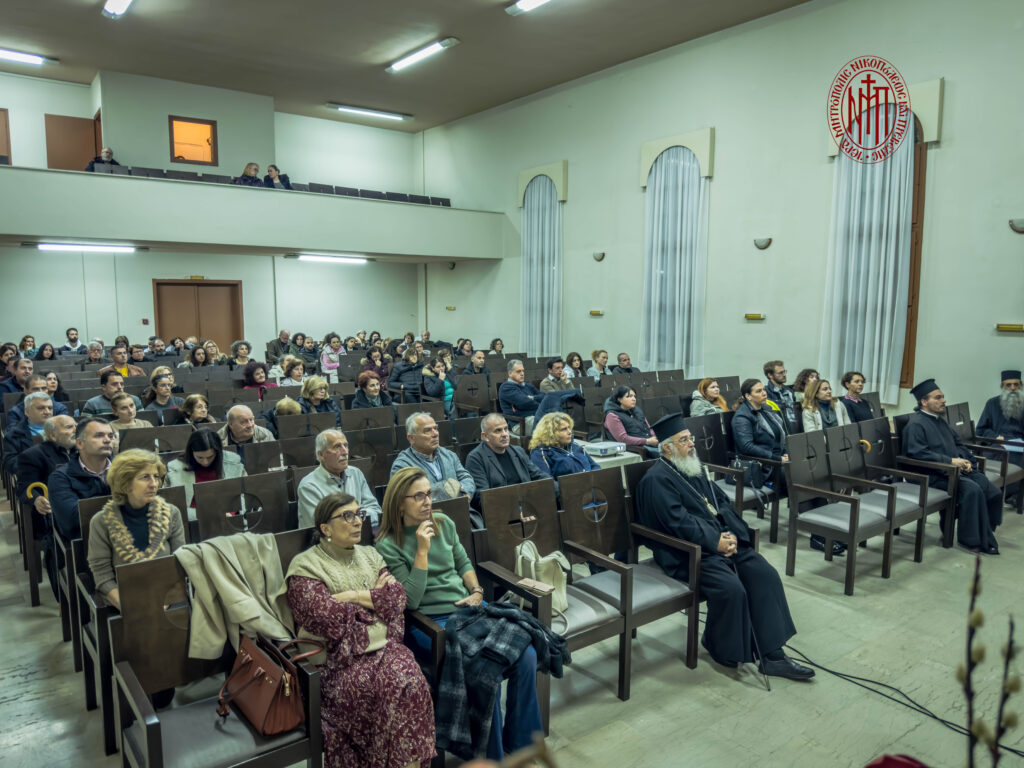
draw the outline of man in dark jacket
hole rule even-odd
[[[104,147],[99,155],[93,158],[84,170],[88,172],[95,172],[95,165],[100,164],[104,164],[116,166],[121,165],[113,157],[112,149],[108,147]]]
[[[619,353],[617,356],[617,365],[612,367],[611,372],[614,374],[623,374],[630,375],[641,372],[639,368],[632,366],[628,353]]]
[[[33,372],[34,363],[31,359],[15,358],[8,365],[11,376],[0,385],[0,396],[4,393],[23,393]],[[2,399],[0,399],[0,407],[2,407]]]
[[[284,356],[288,353],[290,337],[290,331],[286,329],[280,330],[278,338],[270,342],[267,351],[267,362],[272,365],[276,363],[282,362]]]
[[[25,419],[25,408],[24,397],[21,402],[11,407],[8,412],[7,430],[9,430]],[[46,378],[40,374],[33,374],[30,378],[25,390],[26,395],[38,392],[48,392],[48,387]],[[53,400],[53,415],[68,415],[67,407],[62,403]]]
[[[459,371],[459,378],[466,375],[470,375],[481,374],[486,376],[487,387],[490,391],[491,381],[490,372],[485,363],[485,354],[483,350],[476,350],[469,360],[465,367]]]
[[[75,440],[75,422],[69,415],[49,417],[44,424],[44,442],[30,447],[18,456],[17,469],[18,484],[17,496],[23,503],[26,499],[26,492],[29,486],[38,482],[46,485],[52,472],[68,462]],[[48,577],[55,599],[57,595],[57,564],[53,544],[52,508],[49,501],[38,488],[32,492],[32,507],[33,529],[35,538],[40,541]]]
[[[479,509],[479,491],[548,478],[550,474],[535,466],[522,447],[510,445],[511,435],[505,418],[501,414],[491,413],[481,419],[481,443],[468,454],[466,468],[472,476],[476,487],[472,505]]]
[[[1002,494],[977,467],[977,459],[965,445],[945,419],[945,396],[932,378],[914,386],[911,392],[918,405],[903,431],[902,444],[903,453],[910,458],[957,466],[960,471],[956,492],[957,502],[957,537],[960,545],[967,549],[997,556],[1000,552],[993,532],[1002,520]],[[948,486],[948,474],[938,470],[920,469],[930,476],[930,486],[946,490]]]
[[[106,474],[111,462],[110,458],[113,452],[114,434],[108,422],[98,418],[87,418],[79,423],[75,435],[76,455],[72,455],[68,463],[53,471],[48,482],[54,526],[67,541],[81,536],[78,507],[78,500],[107,495],[111,492],[106,480]]]
[[[786,385],[787,372],[782,360],[773,360],[765,363],[763,369],[766,378],[765,387],[768,398],[777,408],[783,418],[787,433],[793,434],[799,431],[797,421],[795,407],[795,397],[792,387]]]
[[[977,423],[976,431],[978,435],[1006,442],[1008,460],[1022,467],[1024,456],[1024,394],[1022,390],[1021,370],[1003,370],[1001,377],[1001,390],[1000,394],[988,400],[981,416]],[[1012,503],[1019,491],[1019,482],[1006,487],[1007,503]]]
[[[12,474],[16,471],[18,456],[32,446],[36,436],[42,436],[45,421],[53,415],[52,408],[52,401],[48,393],[42,392],[37,392],[29,395],[25,398],[24,405],[26,418],[18,423],[15,427],[7,430],[3,443],[3,467],[5,472]]]
[[[751,530],[732,507],[726,494],[707,476],[695,450],[693,437],[681,414],[671,414],[652,426],[660,442],[661,456],[647,472],[637,487],[637,509],[641,524],[693,543],[701,548],[699,580],[701,594],[707,598],[708,612],[702,643],[717,663],[730,667],[757,659],[762,673],[804,681],[814,676],[814,671],[789,659],[781,649],[796,632],[778,573],[753,547]],[[668,575],[683,580],[689,579],[689,557],[676,549],[654,547],[655,560]]]
[[[521,361],[513,359],[509,361],[507,366],[508,378],[499,388],[499,402],[502,412],[507,415],[526,417],[527,427],[527,433],[532,430],[533,417],[543,399],[544,395],[535,387],[525,382],[525,369]]]

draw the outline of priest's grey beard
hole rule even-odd
[[[683,458],[677,454],[673,453],[670,460],[674,467],[683,474],[687,476],[694,477],[698,476],[702,474],[702,465],[696,453],[692,453],[687,457]]]
[[[1020,419],[1024,411],[1024,395],[1021,390],[1002,390],[1000,394],[1000,407],[1005,418],[1013,420]]]

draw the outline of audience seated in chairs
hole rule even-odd
[[[422,366],[422,395],[443,401],[445,413],[450,420],[454,407],[454,387],[443,360],[435,359]]]
[[[360,373],[357,382],[357,390],[352,401],[351,409],[374,408],[392,406],[393,402],[391,397],[382,387],[380,378],[375,372],[366,370]]]
[[[104,147],[99,154],[91,160],[84,170],[87,172],[95,172],[95,166],[98,164],[104,165],[118,166],[121,164],[114,159],[112,148],[108,147]]]
[[[637,399],[634,389],[623,385],[616,388],[604,403],[604,425],[613,440],[626,444],[627,447],[639,449],[647,457],[657,456],[657,440],[643,412],[636,404]]]
[[[89,528],[88,565],[94,579],[96,590],[116,608],[121,609],[115,570],[117,565],[144,561],[170,554],[185,543],[183,522],[180,511],[157,494],[166,471],[163,464],[155,453],[131,448],[115,457],[107,473],[111,498],[93,519]]]
[[[585,375],[583,360],[579,352],[570,352],[565,359],[565,369],[566,376],[570,379],[580,378]]]
[[[110,491],[106,478],[114,448],[114,432],[105,420],[97,418],[86,418],[78,422],[75,434],[75,447],[78,453],[78,460],[72,458],[68,463],[54,470],[49,479],[48,485],[54,525],[67,542],[81,536],[78,500],[108,495]]]
[[[421,360],[419,354],[415,348],[410,346],[402,355],[402,360],[395,365],[388,379],[388,387],[393,390],[403,390],[406,402],[419,402],[422,385],[424,364]]]
[[[81,342],[79,338],[79,332],[77,328],[71,327],[66,330],[66,340],[65,344],[57,350],[63,355],[70,354],[85,354],[88,346]]]
[[[784,364],[780,359],[764,362],[763,371],[766,377],[765,387],[767,395],[767,400],[771,405],[772,409],[780,412],[787,433],[794,433],[798,431],[795,408],[796,399],[792,388],[786,385],[787,372]]]
[[[489,391],[491,384],[491,371],[486,365],[486,358],[483,350],[476,350],[459,374],[460,376],[465,375],[485,375]],[[449,348],[444,348],[443,353],[447,355],[449,360],[451,359],[451,353]],[[440,357],[443,352],[438,352]]]
[[[86,363],[91,364],[98,364],[103,362],[102,358],[103,356],[104,348],[102,344],[94,341],[89,343],[86,352]]]
[[[340,335],[331,331],[324,338],[319,363],[320,367],[320,371],[332,381],[337,382],[337,373],[340,363],[340,357],[347,354],[342,348],[342,343]]]
[[[163,424],[164,410],[180,408],[184,402],[183,398],[172,395],[173,381],[171,375],[161,375],[152,379],[151,384],[143,398],[145,410],[158,412],[160,416],[160,423]]]
[[[244,367],[251,361],[252,344],[246,340],[235,340],[231,346],[231,355],[229,359],[229,363],[232,368],[237,367]]]
[[[253,412],[246,404],[236,404],[229,409],[226,415],[227,423],[217,433],[225,447],[234,445],[239,446],[254,443],[269,442],[274,440],[273,434],[267,429],[256,424]],[[244,448],[240,448],[239,453],[244,463]]]
[[[278,337],[269,343],[267,351],[268,362],[272,364],[279,363],[284,356],[289,351],[290,333],[287,329],[281,329]]]
[[[53,344],[46,342],[39,346],[38,352],[34,355],[33,360],[37,362],[53,361],[55,359],[56,355]]]
[[[473,354],[474,350],[473,344],[471,339],[466,338],[459,341],[457,347],[456,358],[471,358]]]
[[[489,349],[488,354],[495,355],[502,355],[504,346],[502,338],[493,338],[489,345]]]
[[[292,190],[289,179],[288,174],[281,174],[279,168],[273,164],[267,165],[267,173],[263,181],[264,187],[282,190]]]
[[[10,376],[0,386],[0,393],[6,392],[13,393],[21,393],[25,391],[29,381],[34,371],[34,363],[31,359],[19,358],[16,356],[11,357],[8,365],[8,369]]]
[[[176,384],[174,374],[174,369],[166,365],[161,365],[154,368],[149,374],[150,386],[158,377],[165,376],[169,377],[172,385],[172,392],[176,394],[181,394],[185,391],[182,386]]]
[[[565,369],[565,361],[560,357],[553,357],[548,360],[546,365],[548,374],[540,383],[539,390],[545,394],[552,392],[573,389],[573,385]]]
[[[1016,369],[1001,371],[1001,392],[987,401],[981,416],[977,423],[976,434],[981,437],[1013,444],[1007,451],[1008,460],[1019,466],[1024,462],[1024,452],[1021,447],[1024,443],[1024,395],[1021,390],[1022,386],[1021,371]],[[1006,504],[1014,505],[1019,489],[1019,482],[1006,486]]]
[[[198,483],[246,476],[246,470],[239,456],[233,452],[224,450],[221,440],[216,433],[204,428],[191,433],[182,456],[168,463],[163,485],[168,487],[177,486],[184,486],[189,521],[195,519],[194,485]]]
[[[361,360],[362,370],[375,373],[379,378],[381,387],[387,388],[390,375],[392,371],[392,361],[390,356],[384,354],[383,350],[378,347],[372,347],[367,350],[366,357]]]
[[[113,412],[111,401],[114,395],[124,391],[124,380],[121,374],[112,370],[107,370],[100,378],[101,394],[91,398],[83,404],[81,410],[84,415],[92,415]],[[133,400],[138,411],[143,407],[140,399],[134,395],[129,395]]]
[[[110,400],[110,405],[115,418],[109,423],[116,436],[122,429],[149,428],[153,426],[149,421],[138,419],[136,406],[132,396],[124,392],[119,392]]]
[[[439,430],[433,417],[427,412],[418,412],[410,415],[405,422],[406,434],[410,445],[396,456],[391,468],[392,477],[400,470],[406,467],[416,467],[422,470],[431,478],[430,490],[436,500],[441,501],[464,494],[472,498],[475,493],[475,484],[471,475],[463,466],[455,453],[439,445]]]
[[[531,384],[525,382],[525,369],[521,361],[513,359],[507,362],[507,380],[500,385],[498,392],[500,409],[505,415],[525,418],[527,435],[533,428],[534,416],[544,396],[538,389]]]
[[[236,185],[256,187],[264,187],[263,181],[259,177],[259,164],[252,162],[246,164],[241,175],[235,178],[232,183]]]
[[[857,371],[848,371],[842,375],[841,383],[847,392],[840,401],[845,408],[851,423],[871,420],[875,417],[868,402],[860,397],[864,389],[866,380],[863,374]]]
[[[178,364],[178,368],[195,368],[208,366],[212,365],[205,350],[202,346],[197,344],[188,350],[184,360]]]
[[[692,395],[689,415],[693,417],[725,412],[728,408],[728,404],[722,395],[718,381],[712,378],[703,378]]]
[[[337,424],[340,428],[340,409],[338,405],[328,394],[328,383],[324,378],[317,376],[311,376],[305,380],[302,386],[301,395],[298,400],[302,413],[325,413],[329,412],[335,414]]]
[[[111,364],[97,371],[97,376],[101,376],[108,371],[117,371],[122,377],[137,376],[145,376],[145,371],[140,367],[128,362],[129,353],[127,347],[123,346],[116,346],[110,349],[109,357]]]
[[[25,418],[20,421],[12,428],[7,429],[3,441],[3,469],[8,474],[14,474],[17,464],[18,455],[32,446],[36,435],[42,437],[46,420],[53,416],[53,409],[52,400],[47,392],[33,392],[25,397],[24,404]]]
[[[275,401],[274,405],[261,413],[260,418],[266,421],[267,429],[272,435],[275,440],[280,438],[278,423],[278,418],[282,416],[300,415],[303,412],[302,407],[297,400],[285,396]]]
[[[465,467],[472,477],[475,485],[474,507],[479,509],[479,493],[485,490],[538,480],[550,477],[549,473],[532,461],[523,448],[511,444],[511,436],[506,419],[501,413],[490,413],[483,417],[480,424],[480,443],[468,454]]]
[[[444,362],[446,372],[450,374],[454,372],[457,374],[462,373],[455,368],[452,350],[451,346],[444,346],[435,349],[435,357]],[[484,358],[481,351],[481,366],[485,371],[486,369],[482,362]],[[476,361],[476,352],[471,360]],[[425,332],[429,337],[429,332]]]
[[[231,362],[228,356],[220,352],[219,347],[214,340],[209,340],[202,344],[210,364],[213,365],[227,365]]]
[[[592,365],[587,369],[586,374],[592,377],[596,382],[600,381],[601,376],[610,373],[610,371],[607,366],[609,358],[607,351],[602,349],[592,350],[591,357]]]
[[[316,437],[315,444],[318,467],[302,479],[297,487],[298,507],[298,523],[300,527],[314,526],[315,511],[319,503],[328,495],[342,491],[356,499],[360,509],[368,518],[368,524],[376,527],[380,521],[380,506],[361,471],[349,464],[350,453],[348,439],[342,431],[334,429],[321,431]]]
[[[530,443],[530,458],[532,463],[556,480],[563,475],[596,470],[601,468],[573,438],[573,419],[563,412],[547,413],[535,426]]]
[[[19,356],[25,359],[34,359],[38,351],[34,337],[30,335],[24,335],[18,345]]]
[[[284,387],[293,386],[302,386],[305,380],[305,373],[306,369],[305,364],[302,359],[296,358],[292,358],[285,363],[283,368],[284,378],[279,380],[279,385]]]
[[[346,493],[333,493],[321,499],[314,511],[314,546],[292,559],[286,574],[288,602],[301,637],[322,639],[326,646],[326,661],[320,668],[322,731],[327,767],[406,768],[426,765],[435,754],[434,715],[430,688],[410,650],[403,643],[403,612],[407,605],[406,591],[390,572],[376,548],[358,545],[366,516],[355,498]]]
[[[7,343],[0,346],[0,392],[21,391],[8,388],[7,383],[13,376],[15,362],[20,359],[17,352],[17,347],[12,343]]]
[[[47,384],[47,390],[51,396],[55,404],[68,402],[70,398],[66,391],[64,390],[62,382],[58,374],[54,371],[50,370],[46,370],[41,373],[45,377]]]
[[[622,374],[631,375],[634,373],[641,373],[640,369],[633,366],[628,353],[622,353],[617,354],[617,365],[612,368],[611,372],[615,374]]]
[[[808,380],[801,403],[803,428],[804,432],[826,429],[836,426],[844,426],[851,423],[846,408],[833,396],[830,383],[826,380],[817,378]]]
[[[201,425],[215,423],[215,420],[209,414],[209,401],[206,395],[199,393],[193,393],[185,398],[181,406],[181,411],[184,418],[184,423],[191,425],[195,429],[199,429]]]
[[[294,341],[290,349],[295,348],[292,354],[300,358],[305,364],[308,371],[315,372],[319,361],[319,351],[317,347],[316,341],[313,337],[302,334],[296,334],[297,337],[301,335],[302,339],[301,346],[296,344]]]
[[[261,402],[268,388],[276,388],[278,384],[272,381],[268,381],[268,366],[264,363],[253,360],[246,365],[243,371],[243,384],[245,389],[258,389],[258,398]]]
[[[68,409],[64,404],[55,400],[49,390],[50,388],[46,377],[41,374],[32,374],[25,388],[25,394],[21,401],[9,409],[6,429],[10,430],[25,418],[25,409],[24,398],[33,393],[40,392],[50,396],[52,403],[53,415],[68,415]]]
[[[382,524],[377,537],[377,547],[391,573],[406,590],[408,608],[423,612],[442,625],[463,626],[461,609],[482,606],[484,593],[471,561],[460,541],[454,522],[445,515],[431,513],[432,488],[426,472],[417,467],[407,467],[391,477],[384,499]],[[491,660],[502,667],[484,679],[480,678],[481,667],[467,659],[463,668],[468,691],[488,686],[488,696],[495,689],[493,713],[471,708],[473,741],[466,732],[462,737],[453,736],[453,715],[465,704],[448,695],[437,698],[437,745],[467,759],[485,752],[488,759],[501,760],[505,753],[531,744],[536,734],[544,735],[536,681],[538,658],[548,660],[548,642],[556,643],[560,640],[534,623],[529,626],[542,630],[530,639],[520,637],[518,654],[491,641],[498,635],[487,634]],[[477,632],[493,621],[497,632],[520,634],[529,617],[500,602],[474,624]],[[422,649],[429,647],[426,636],[413,627],[408,636],[412,644]],[[502,676],[508,680],[505,721],[502,728],[500,687]],[[442,684],[453,672],[448,666],[459,661],[449,651],[454,647],[447,644],[446,669],[442,671]]]
[[[795,400],[799,402],[803,400],[807,387],[812,383],[816,381],[820,378],[818,371],[809,369],[802,369],[798,374],[794,382],[793,391]]]
[[[814,670],[794,662],[785,655],[782,647],[796,633],[778,572],[754,549],[752,531],[734,510],[726,494],[705,475],[694,446],[694,439],[680,414],[672,414],[656,422],[656,434],[660,442],[661,458],[647,471],[637,487],[637,511],[641,524],[700,546],[700,594],[708,600],[708,615],[702,642],[715,663],[732,668],[741,663],[758,661],[760,672],[802,681],[814,677]],[[655,560],[668,575],[685,581],[688,577],[689,556],[677,550],[654,545]]]

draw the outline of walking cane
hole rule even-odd
[[[32,492],[37,489],[42,491],[42,494],[45,499],[49,500],[48,488],[44,483],[36,481],[32,483],[27,487],[25,492],[28,500],[34,502],[35,497],[34,497]],[[52,529],[52,509],[50,515],[41,515],[48,529]]]

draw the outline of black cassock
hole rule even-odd
[[[976,431],[978,435],[991,438],[1002,437],[1007,441],[1014,441],[1019,443],[1024,441],[1024,417],[1012,419],[1006,417],[1001,407],[1000,398],[996,396],[987,401],[981,417],[977,423]],[[1008,460],[1019,466],[1024,466],[1024,451],[1007,449]],[[1007,498],[1015,496],[1019,493],[1021,483],[1014,483],[1006,487],[1005,491]]]
[[[664,459],[660,459],[644,476],[637,489],[638,515],[642,524],[701,546],[700,593],[707,599],[708,613],[702,643],[715,661],[730,665],[754,660],[752,631],[762,655],[777,650],[796,633],[779,575],[771,565],[753,549],[751,530],[734,511],[725,493],[702,476],[686,478]],[[675,550],[654,546],[655,560],[668,575],[684,581],[687,577],[688,556]],[[720,535],[726,531],[734,533],[739,541],[736,554],[728,558],[717,552]],[[718,507],[718,514],[711,513],[705,498]]]
[[[982,548],[996,545],[994,530],[1002,521],[1002,494],[983,473],[976,471],[966,473],[961,471],[956,492],[958,515],[957,538],[962,545],[972,548]],[[964,458],[977,467],[977,459],[966,447],[944,418],[937,417],[919,410],[911,415],[903,433],[903,453],[910,458],[948,464],[955,458]],[[924,473],[929,475],[931,486],[948,490],[948,475],[940,471],[924,469]]]

